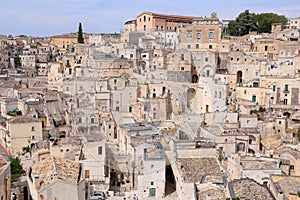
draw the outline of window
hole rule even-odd
[[[276,88],[276,84],[275,86],[274,84],[272,89],[275,93]]]
[[[187,45],[187,48],[190,49],[191,47],[191,45]]]
[[[144,31],[146,31],[146,25],[144,25]]]
[[[208,34],[208,38],[211,39],[215,38],[214,37],[214,32],[212,31],[211,30]]]
[[[288,89],[288,84],[285,84],[284,91],[286,91],[287,93]]]
[[[209,45],[209,49],[212,49],[212,45]]]
[[[291,165],[290,168],[290,170],[294,170],[294,165]]]
[[[201,39],[201,32],[196,32],[196,37],[197,39]]]
[[[238,143],[237,148],[238,153],[240,151],[245,151],[245,143],[240,143],[242,142]]]
[[[153,186],[154,184],[154,182],[150,182],[150,185]]]
[[[129,110],[130,114],[132,111],[132,107],[130,105]]]
[[[149,191],[149,195],[150,197],[154,197],[156,192],[156,189],[154,188],[150,188]]]
[[[181,71],[184,71],[184,67],[181,67]]]
[[[95,123],[95,119],[93,118],[91,118],[91,123]]]
[[[199,49],[199,44],[196,44],[196,49]]]
[[[102,155],[102,150],[103,150],[101,145],[100,147],[99,145],[98,150],[98,155]]]
[[[146,21],[146,16],[144,16],[144,21]]]
[[[252,98],[252,102],[254,102],[255,104],[256,100],[256,95],[253,95]]]
[[[90,170],[85,170],[85,178],[89,178],[89,173],[90,175],[89,171]]]
[[[210,75],[210,70],[206,70],[206,77],[209,77]]]
[[[265,46],[265,51],[268,51],[268,46]]]
[[[186,36],[186,37],[191,38],[192,36],[192,31],[187,31]]]
[[[184,58],[184,54],[181,54],[181,59],[183,62]]]
[[[35,140],[35,136],[33,134],[31,137],[31,140]]]
[[[116,109],[116,111],[119,111],[119,106],[117,106]]]
[[[208,62],[208,57],[206,57],[205,60],[205,62]]]
[[[35,127],[33,125],[31,128],[31,131],[35,131]]]
[[[284,99],[284,103],[283,101],[284,105],[286,105],[288,104],[288,99]]]

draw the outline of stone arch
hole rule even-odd
[[[214,76],[214,71],[212,67],[213,66],[207,65],[205,66],[204,67],[202,73],[204,77],[210,77]]]
[[[194,74],[193,76],[192,74],[192,83],[197,83],[199,79],[198,80],[198,75]]]
[[[66,132],[64,131],[60,131],[59,134],[59,138],[65,138],[66,136]]]
[[[193,104],[194,106],[195,101],[194,99],[196,94],[196,90],[193,88],[189,88],[187,91],[187,108],[192,109],[193,109]]]
[[[253,144],[251,143],[256,142],[256,137],[252,135],[250,135],[249,138],[249,144]]]
[[[291,113],[286,111],[286,112],[283,113],[283,116],[287,116],[285,117],[290,118],[291,114]]]
[[[142,69],[145,70],[147,63],[144,61],[142,61]]]
[[[130,74],[129,74],[125,72],[121,74],[121,77],[128,78],[130,78]]]

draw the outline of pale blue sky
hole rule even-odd
[[[290,17],[300,17],[300,0],[208,0],[204,1],[198,0],[25,0],[3,0],[0,5],[0,34],[10,34],[17,35],[22,34],[36,36],[46,36],[55,34],[59,34],[77,31],[79,22],[82,22],[84,32],[94,33],[119,32],[123,27],[124,22],[128,20],[133,19],[140,13],[144,11],[148,11],[169,14],[199,16],[209,16],[211,12],[217,12],[220,19],[232,19],[236,18],[238,14],[246,9],[256,13],[267,12],[272,12]]]

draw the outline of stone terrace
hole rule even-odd
[[[226,191],[224,190],[220,190],[216,188],[210,188],[208,189],[199,191],[197,195],[199,200],[208,200],[206,199],[215,200],[226,199]]]
[[[223,174],[217,161],[215,158],[179,158],[178,161],[177,165],[180,171],[183,178],[184,182],[194,182],[201,181],[202,176],[207,175],[213,174],[216,175],[221,175]]]
[[[238,198],[241,200],[253,200],[251,199],[260,200],[273,200],[275,199],[272,195],[269,189],[265,186],[259,184],[253,180],[249,179],[245,178],[247,179],[240,179],[229,182],[229,185],[228,185],[231,196],[233,199],[233,197]]]

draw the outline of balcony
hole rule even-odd
[[[96,93],[96,100],[105,100],[110,99],[110,93],[106,92],[108,93]]]
[[[290,91],[288,89],[286,89],[282,91],[284,92],[282,93],[288,94]]]
[[[99,183],[108,184],[109,184],[110,179],[108,178],[110,177],[106,177],[99,175],[91,175],[93,176],[88,176],[90,177],[84,179],[87,181],[96,183],[95,182]]]

